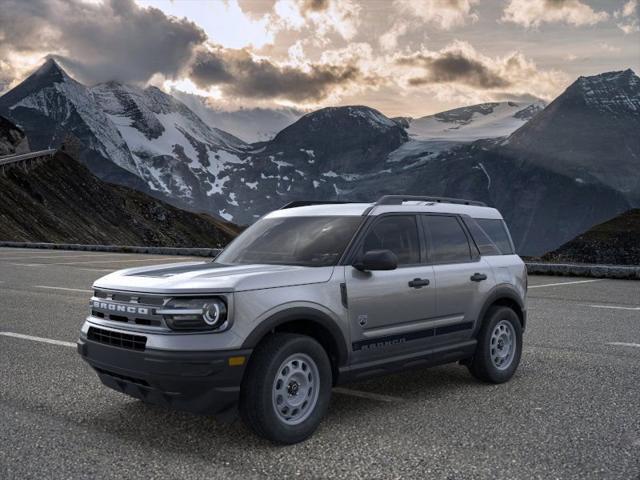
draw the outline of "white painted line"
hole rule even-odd
[[[34,285],[35,288],[57,290],[75,292],[89,293],[93,293],[93,290],[83,289],[66,288],[62,287],[47,286],[41,285]]]
[[[607,343],[607,345],[616,346],[633,347],[640,348],[640,344],[634,343],[614,342],[609,342],[611,343]]]
[[[69,347],[76,348],[76,344],[74,343],[40,337],[38,337],[16,333],[10,332],[0,332],[0,336],[4,336],[28,340],[56,345]]]
[[[379,401],[390,403],[395,403],[402,402],[403,399],[396,397],[373,393],[339,387],[334,387],[333,392],[346,395],[362,398]]]
[[[586,305],[593,308],[608,309],[624,310],[635,311],[640,311],[640,307],[614,306],[616,305],[598,305],[592,304],[594,305]]]
[[[549,284],[535,285],[529,285],[528,289],[539,288],[557,286],[569,285],[580,284],[597,282],[603,280],[601,279],[593,279],[591,280],[574,281],[566,282],[558,282]]]

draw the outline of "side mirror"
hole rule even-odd
[[[392,270],[396,269],[398,265],[398,260],[396,255],[390,250],[370,250],[365,253],[360,260],[354,263],[353,267],[361,271]]]

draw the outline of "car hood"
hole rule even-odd
[[[203,293],[245,291],[325,282],[330,279],[334,267],[310,267],[275,265],[222,265],[208,261],[171,264],[132,268],[114,272],[101,278],[94,283],[94,287],[106,289],[155,293]]]

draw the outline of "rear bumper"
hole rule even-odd
[[[207,352],[178,352],[154,350],[137,351],[103,344],[81,337],[77,343],[77,349],[82,358],[94,368],[103,384],[113,389],[149,403],[201,414],[220,414],[234,407],[239,398],[240,386],[246,365],[252,350],[248,349]],[[245,357],[244,364],[237,366],[229,366],[229,357]]]

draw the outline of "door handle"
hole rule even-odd
[[[476,272],[470,278],[471,281],[478,282],[482,281],[487,279],[487,275],[485,274],[480,273]]]
[[[416,278],[413,280],[408,282],[409,287],[416,288],[420,288],[424,286],[428,286],[431,282],[427,279],[424,279]]]

